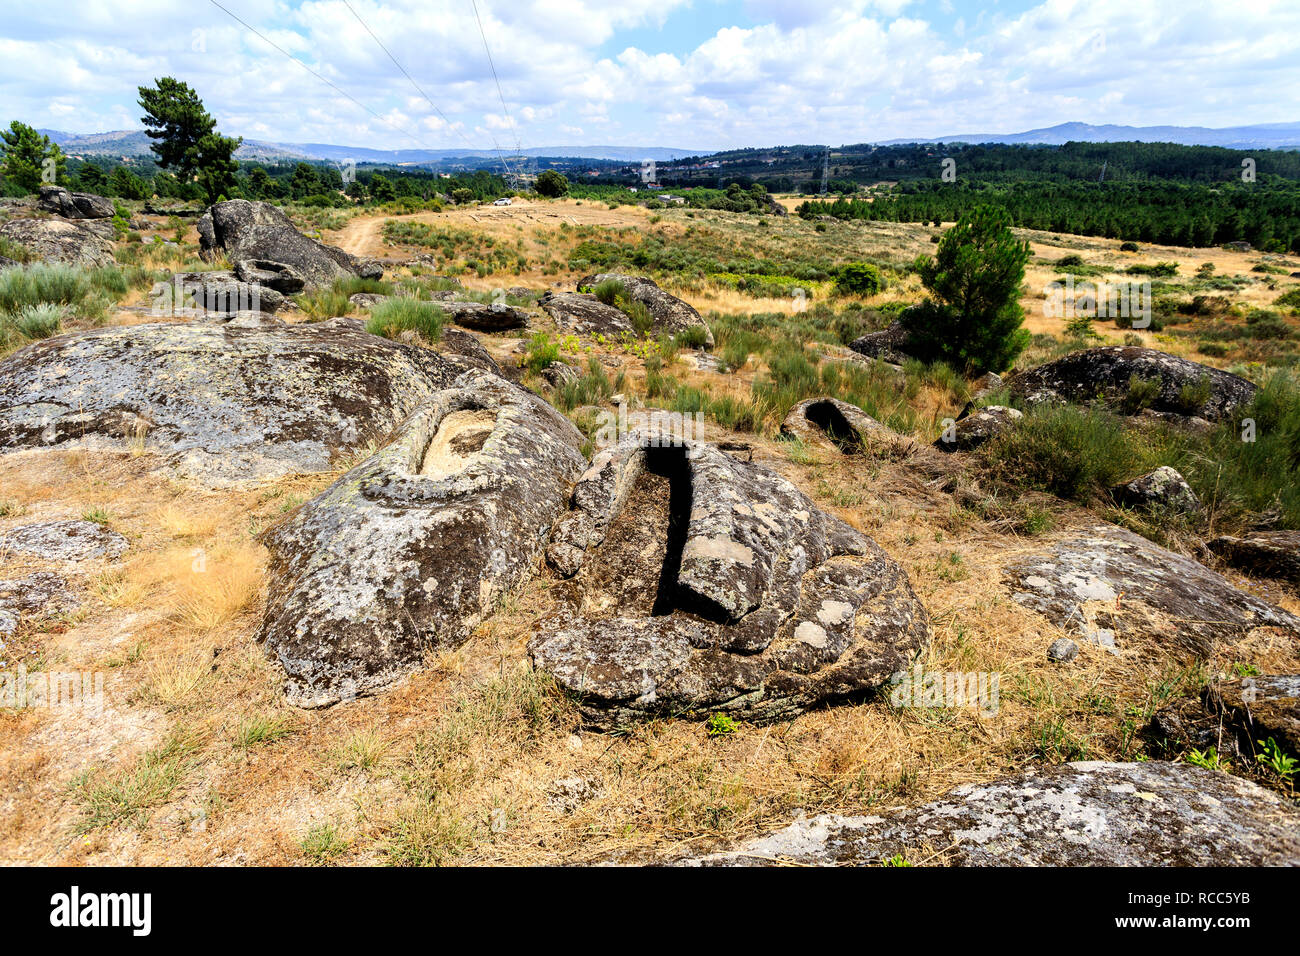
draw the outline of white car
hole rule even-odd
[[[493,206],[508,206],[512,205],[512,200],[509,198],[501,198],[493,202]]]

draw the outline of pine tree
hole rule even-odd
[[[30,192],[36,192],[44,182],[57,182],[65,179],[66,159],[57,145],[28,125],[14,120],[8,130],[0,131],[1,150],[4,158],[0,161],[0,171],[7,180]]]
[[[1021,328],[1024,315],[1017,298],[1030,252],[1028,243],[1017,241],[1011,231],[1011,216],[999,207],[977,206],[943,234],[934,257],[922,256],[916,264],[923,283],[931,295],[925,302],[904,312],[900,319],[909,334],[910,348],[926,360],[941,360],[966,371],[1004,371],[1028,343],[1029,334]]]
[[[216,131],[216,121],[204,108],[199,96],[185,83],[168,76],[155,80],[155,88],[139,87],[139,103],[146,115],[142,118],[148,136],[155,141],[151,147],[162,167],[174,170],[183,181],[197,181],[210,203],[233,191],[238,165],[232,155],[243,140],[221,136]]]

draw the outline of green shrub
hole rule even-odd
[[[599,283],[592,289],[592,293],[598,300],[607,305],[618,307],[621,300],[625,302],[628,298],[626,287],[621,281],[614,279],[607,279]]]
[[[43,339],[58,333],[64,316],[63,307],[50,303],[42,303],[35,305],[24,306],[13,319],[13,325],[17,332],[28,339]]]
[[[834,286],[836,293],[843,295],[856,295],[869,296],[877,294],[885,289],[885,281],[878,267],[870,263],[856,262],[841,266],[836,272]]]
[[[442,310],[433,303],[403,296],[388,299],[376,304],[366,325],[366,332],[394,339],[403,331],[413,330],[428,342],[436,342],[441,336],[445,316]]]
[[[1127,252],[1137,252],[1140,248],[1137,242],[1129,241],[1123,241],[1120,246],[1120,250]]]
[[[1102,499],[1108,489],[1158,465],[1157,454],[1119,416],[1101,409],[1054,404],[1031,407],[1016,427],[981,447],[980,453],[990,471],[1005,482],[1054,494],[1060,497],[1085,503]]]
[[[548,333],[538,332],[532,336],[526,351],[524,365],[534,372],[539,373],[559,360],[560,354],[559,344],[553,341]]]
[[[1136,264],[1128,267],[1126,271],[1131,274],[1155,277],[1172,277],[1178,273],[1178,262],[1158,262],[1153,264]]]

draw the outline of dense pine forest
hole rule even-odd
[[[1059,147],[991,146],[960,147],[916,146],[882,149],[871,152],[872,162],[851,167],[853,189],[840,188],[838,198],[804,202],[800,215],[907,222],[953,221],[976,204],[993,204],[1008,210],[1017,226],[1067,233],[1190,246],[1208,246],[1243,240],[1264,251],[1285,252],[1300,249],[1300,153],[1285,151],[1247,151],[1141,143],[1091,144],[1074,143]],[[869,197],[848,198],[876,174],[888,170],[892,176]],[[837,165],[835,185],[844,184],[845,168]]]

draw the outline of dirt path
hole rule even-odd
[[[366,257],[382,256],[386,248],[382,236],[382,226],[387,217],[379,216],[360,216],[352,219],[335,237],[335,244],[350,254]]]

